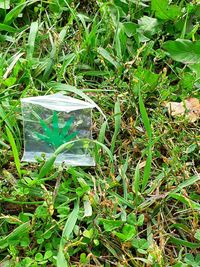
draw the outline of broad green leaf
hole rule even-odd
[[[130,37],[135,35],[136,34],[136,30],[138,27],[138,25],[132,22],[125,22],[123,23],[124,29],[124,30],[127,36]]]
[[[36,261],[42,261],[43,259],[43,255],[40,253],[36,253],[35,258]]]
[[[200,61],[199,63],[189,64],[188,67],[196,74],[196,78],[199,79],[200,79]]]
[[[93,237],[94,231],[92,227],[90,230],[86,230],[83,232],[83,236],[90,239]]]
[[[113,230],[118,228],[122,226],[123,224],[123,222],[118,220],[117,220],[101,219],[100,220],[103,224],[104,230],[108,232],[114,231]]]
[[[166,50],[170,57],[179,62],[181,62],[185,64],[193,64],[200,63],[200,41],[193,42],[189,40],[182,39],[178,39],[174,41],[168,41],[163,44],[163,48]]]
[[[126,241],[130,240],[135,236],[137,232],[134,226],[129,224],[125,224],[122,229],[122,232],[116,232],[115,235],[121,239],[121,240],[125,242]]]
[[[185,255],[185,263],[187,263],[187,267],[189,266],[194,267],[199,267],[200,265],[200,254],[198,253],[195,258],[192,254],[188,253]],[[182,267],[181,265],[180,267]]]
[[[138,21],[139,29],[138,27],[137,32],[138,32],[148,37],[150,37],[157,33],[159,29],[159,24],[157,19],[146,16],[141,17]]]
[[[151,8],[154,12],[155,10],[155,16],[160,19],[165,20],[173,20],[180,16],[181,14],[181,7],[176,5],[169,5],[169,1],[167,0],[152,0],[151,3]]]
[[[132,244],[132,246],[138,249],[146,249],[150,246],[149,245],[147,240],[142,238],[142,239],[137,238],[136,240],[136,238],[131,242]]]

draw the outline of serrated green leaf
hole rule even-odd
[[[73,124],[74,120],[74,116],[71,116],[67,121],[65,125],[61,131],[61,137],[64,138],[68,133],[72,124]]]
[[[68,133],[72,124],[74,120],[74,118],[73,116],[68,120],[63,128],[62,129],[60,134],[60,131],[58,119],[57,112],[55,111],[53,112],[52,125],[52,129],[50,129],[44,121],[40,119],[40,123],[42,128],[44,131],[45,135],[39,133],[35,133],[36,136],[41,140],[47,143],[52,145],[56,148],[60,147],[61,145],[66,143],[70,141],[77,136],[78,132],[79,131],[75,131],[68,135]]]

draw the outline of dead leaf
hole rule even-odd
[[[198,99],[196,98],[188,98],[188,99],[181,102],[180,103],[176,102],[172,102],[164,103],[164,106],[168,108],[168,112],[171,116],[175,117],[177,116],[181,116],[185,115],[189,120],[190,122],[194,122],[198,120],[200,117],[200,103]]]
[[[143,168],[146,164],[146,161],[144,161],[139,164],[139,169]]]

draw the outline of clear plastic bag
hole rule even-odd
[[[44,154],[47,159],[53,154],[59,146],[68,142],[72,143],[64,152],[59,154],[56,160],[56,163],[63,163],[74,166],[94,166],[95,164],[94,160],[91,155],[91,145],[81,140],[84,139],[92,139],[92,133],[91,129],[92,125],[92,108],[94,108],[93,104],[70,97],[58,93],[51,95],[25,98],[21,99],[23,120],[24,138],[24,154],[22,160],[29,162],[36,162],[36,157],[40,157]],[[74,140],[80,140],[79,141],[71,142]]]

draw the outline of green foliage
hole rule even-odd
[[[151,7],[154,12],[155,10],[155,14],[157,18],[164,20],[173,20],[180,16],[181,14],[181,7],[176,5],[169,5],[169,4],[168,0],[152,0],[151,3]]]
[[[179,102],[190,97],[199,98],[200,63],[199,58],[199,30],[200,8],[199,1],[138,0],[90,1],[84,0],[20,1],[0,1],[0,147],[0,265],[9,267],[68,266],[151,266],[156,267],[169,266],[178,267],[199,266],[200,241],[199,234],[199,213],[200,209],[199,184],[199,122],[191,123],[183,118],[173,118],[167,114],[164,102],[174,101]],[[54,93],[59,91],[81,98],[93,104],[97,108],[93,115],[93,145],[97,164],[95,168],[54,166],[55,158],[77,141],[89,148],[89,141],[75,139],[77,133],[73,126],[74,122],[72,117],[67,120],[64,128],[60,129],[58,114],[54,111],[50,127],[47,121],[39,121],[43,132],[37,133],[38,138],[52,146],[56,152],[45,162],[40,157],[37,164],[20,163],[23,140],[20,107],[20,98]]]
[[[189,64],[200,63],[200,41],[193,42],[189,40],[179,39],[178,39],[174,41],[169,41],[165,43],[164,43],[163,47],[169,54],[174,60],[181,62],[185,64]]]

